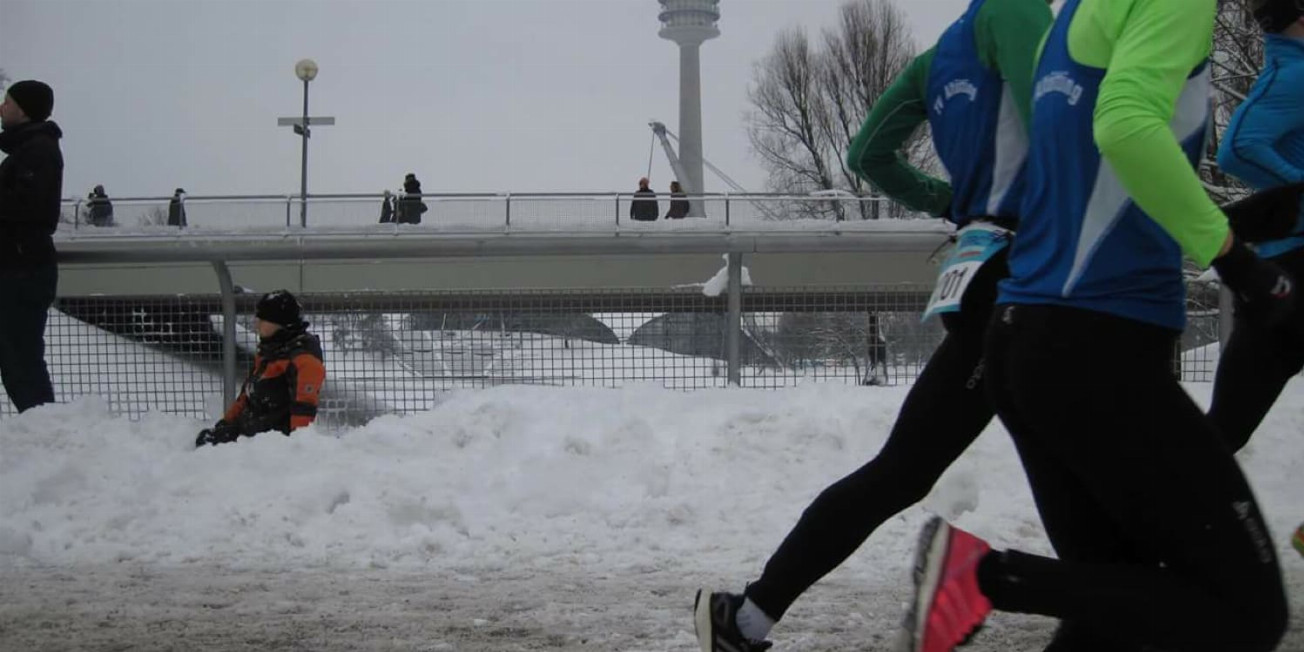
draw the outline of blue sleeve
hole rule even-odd
[[[1282,69],[1269,69],[1256,83],[1249,96],[1234,113],[1218,152],[1218,164],[1223,170],[1259,189],[1304,182],[1304,161],[1290,161],[1278,151],[1277,144],[1284,136],[1304,127],[1304,64]]]

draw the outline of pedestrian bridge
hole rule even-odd
[[[813,382],[896,384],[912,380],[943,334],[937,320],[920,320],[950,228],[939,220],[918,219],[881,200],[837,197],[709,196],[705,218],[629,222],[629,196],[503,196],[423,196],[431,207],[421,224],[378,224],[380,197],[311,198],[304,212],[294,198],[191,198],[185,226],[166,226],[167,199],[115,200],[115,226],[88,227],[76,202],[70,202],[56,238],[61,260],[59,296],[47,333],[47,353],[59,401],[92,394],[106,398],[113,410],[138,416],[154,409],[212,419],[232,399],[256,341],[248,324],[258,292],[284,287],[298,293],[315,331],[321,335],[332,379],[323,395],[322,423],[352,425],[380,415],[433,409],[446,389],[512,384],[620,386],[648,382],[684,389],[732,386],[778,388]],[[1184,379],[1199,380],[1209,376],[1209,346],[1220,335],[1217,293],[1193,286],[1181,364]]]
[[[925,220],[879,198],[760,195],[713,195],[700,197],[708,217],[648,222],[629,221],[630,195],[500,194],[422,196],[430,208],[421,224],[378,224],[381,196],[356,195],[310,198],[303,213],[297,197],[199,197],[186,200],[187,225],[166,226],[168,198],[114,199],[114,227],[88,226],[85,202],[69,202],[56,241],[62,263],[60,295],[206,293],[220,290],[213,263],[226,265],[235,285],[258,290],[283,287],[293,291],[567,289],[672,287],[706,281],[722,268],[722,254],[742,255],[755,283],[770,286],[816,286],[876,283],[932,283],[936,270],[929,257],[945,242],[949,228],[939,220]]]

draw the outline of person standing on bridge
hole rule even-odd
[[[40,81],[28,80],[11,84],[0,103],[0,148],[7,156],[0,164],[0,377],[12,403],[20,412],[54,401],[53,387],[44,358],[46,317],[56,297],[58,270],[52,236],[60,220],[64,163],[59,144],[63,132],[50,118],[54,101],[52,88]]]
[[[943,33],[936,45],[912,61],[876,103],[848,151],[848,166],[906,207],[945,218],[959,227],[957,252],[943,269],[927,314],[939,314],[947,333],[912,387],[886,443],[875,459],[822,491],[765,565],[762,575],[741,594],[699,591],[695,607],[697,636],[703,652],[767,650],[766,635],[798,597],[857,550],[882,523],[924,498],[940,477],[991,421],[994,412],[984,392],[982,357],[984,331],[995,300],[997,282],[1007,276],[1006,249],[1017,221],[1023,186],[1021,165],[1026,155],[1033,73],[1038,43],[1054,19],[1047,0],[972,0],[966,12]],[[931,126],[934,147],[951,176],[950,182],[931,177],[905,162],[899,152],[908,140],[926,121]]]
[[[422,198],[422,189],[421,184],[414,173],[408,173],[405,177],[403,187],[404,193],[397,203],[396,221],[399,223],[420,224],[422,220],[422,216],[428,209]]]
[[[679,181],[672,181],[670,184],[670,201],[668,210],[664,219],[681,219],[687,216],[690,209],[690,203]]]
[[[656,197],[656,193],[648,187],[650,182],[647,177],[639,178],[638,189],[634,194],[634,198],[631,202],[629,214],[630,219],[637,221],[656,221],[659,216],[659,207]]]
[[[183,227],[187,226],[187,219],[185,205],[185,190],[182,188],[176,188],[174,195],[169,202],[167,225],[172,226]]]
[[[382,224],[395,222],[395,196],[387,189],[383,191],[382,202],[382,206],[379,221]]]
[[[214,427],[201,431],[196,440],[196,447],[233,442],[240,437],[250,437],[266,431],[278,431],[288,435],[293,431],[310,425],[316,418],[320,394],[326,375],[319,338],[307,331],[309,324],[303,320],[299,301],[287,290],[278,290],[264,295],[256,305],[254,326],[260,339],[253,367],[245,381],[238,397]]]
[[[113,226],[113,206],[111,201],[108,197],[103,185],[96,185],[88,196],[87,200],[88,212],[88,221],[90,225],[100,227]]]

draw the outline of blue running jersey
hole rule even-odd
[[[940,160],[950,176],[953,192],[951,221],[962,227],[975,217],[986,216],[1017,218],[1024,183],[1022,171],[1028,148],[1028,140],[1013,96],[999,73],[986,68],[980,59],[975,30],[976,19],[986,0],[973,0],[966,13],[948,28],[938,41],[927,84],[928,117],[933,134],[933,142]]]
[[[1023,196],[1020,227],[1009,257],[1011,276],[1000,284],[999,303],[1062,305],[1101,312],[1181,331],[1185,323],[1185,284],[1182,272],[1183,258],[1179,244],[1155,221],[1137,207],[1108,162],[1102,156],[1093,139],[1093,118],[1105,70],[1077,64],[1068,53],[1068,29],[1083,0],[1068,0],[1048,35],[1036,74],[1026,189]],[[1190,75],[1175,109],[1171,127],[1192,165],[1198,164],[1209,130],[1211,84],[1207,61]]]

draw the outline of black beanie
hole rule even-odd
[[[54,101],[53,92],[51,88],[43,82],[32,80],[23,80],[15,83],[8,87],[6,92],[31,120],[37,122],[47,120],[52,113]]]
[[[258,301],[254,315],[261,320],[287,327],[294,327],[302,324],[301,309],[298,301],[291,293],[285,290],[277,290],[266,294]]]
[[[1270,33],[1280,33],[1304,15],[1304,1],[1298,0],[1255,0],[1251,4],[1254,17],[1264,31]]]

